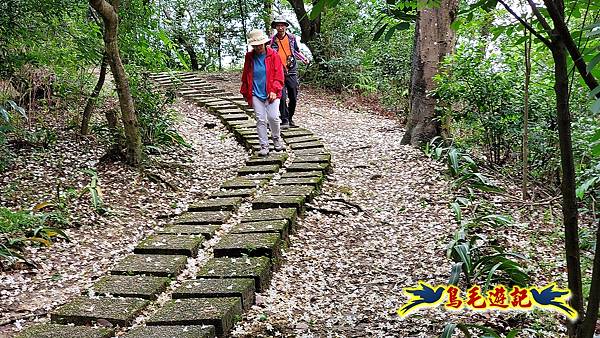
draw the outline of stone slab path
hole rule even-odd
[[[201,337],[226,336],[255,299],[254,292],[264,292],[269,286],[273,274],[282,264],[281,249],[288,245],[289,234],[297,230],[297,219],[303,214],[306,201],[318,193],[325,179],[325,174],[331,170],[329,153],[313,134],[307,129],[294,129],[281,133],[288,146],[288,152],[273,153],[267,158],[252,157],[238,172],[239,177],[223,183],[219,192],[190,206],[187,212],[173,219],[172,224],[141,240],[135,247],[133,253],[116,264],[107,276],[98,281],[89,291],[52,311],[50,324],[33,326],[20,333],[17,337],[38,337],[45,334],[54,337],[110,337],[115,334],[125,337]],[[166,73],[151,76],[158,85],[173,90],[185,99],[205,107],[219,118],[222,122],[249,151],[257,150],[258,146],[253,111],[239,96],[215,87],[190,73]],[[295,151],[310,148],[310,161],[295,160]],[[171,279],[191,274],[191,278],[175,289]],[[201,249],[208,261],[194,261]],[[218,229],[225,231],[219,239],[213,236]],[[239,219],[232,227],[226,223]]]

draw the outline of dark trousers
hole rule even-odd
[[[288,123],[293,120],[293,116],[295,112],[297,102],[298,88],[298,80],[297,75],[285,75],[285,85],[282,90],[282,95],[279,108],[282,123]],[[289,104],[286,103],[287,99],[289,99]]]

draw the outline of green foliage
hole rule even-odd
[[[39,244],[49,247],[56,238],[61,238],[68,241],[70,240],[64,231],[54,226],[48,226],[56,223],[56,219],[60,217],[58,212],[33,212],[21,210],[14,211],[0,206],[0,268],[3,269],[18,260],[20,260],[30,265],[26,258],[20,252],[21,248],[26,245]]]
[[[486,56],[485,46],[471,46],[465,44],[458,49],[455,55],[446,59],[442,71],[436,77],[437,87],[435,94],[441,101],[453,103],[446,109],[446,114],[454,121],[470,126],[469,131],[465,136],[478,143],[485,146],[487,160],[491,163],[500,163],[505,162],[510,154],[512,145],[518,142],[520,134],[521,113],[520,94],[514,84],[519,81],[515,72],[511,68],[503,69],[498,66],[503,61],[496,56]]]
[[[436,137],[424,146],[423,150],[426,155],[440,161],[446,160],[449,175],[454,178],[454,182],[453,186],[456,188],[466,187],[469,189],[473,188],[483,191],[503,191],[498,187],[485,175],[479,172],[478,165],[471,157],[452,145],[448,146],[444,146],[444,140],[440,137]]]
[[[174,126],[176,116],[174,112],[170,111],[166,108],[166,104],[173,102],[173,96],[164,97],[152,87],[151,83],[146,74],[140,72],[136,69],[130,67],[130,83],[140,127],[143,144],[149,149],[158,149],[157,146],[164,146],[168,147],[177,146],[191,147],[176,130]]]
[[[524,256],[518,254],[506,252],[500,247],[496,245],[486,245],[483,237],[475,234],[468,239],[466,227],[463,227],[455,233],[454,237],[447,247],[447,256],[455,262],[451,270],[451,275],[449,280],[449,284],[458,285],[461,275],[464,276],[466,285],[478,284],[483,283],[482,290],[486,291],[492,283],[500,283],[510,285],[514,285],[525,286],[529,280],[529,277],[519,262],[513,259],[515,258],[525,260]]]
[[[79,195],[81,196],[89,192],[90,196],[90,200],[94,209],[97,213],[101,215],[106,213],[107,209],[106,209],[102,200],[102,195],[101,190],[99,186],[99,180],[98,175],[96,171],[91,169],[87,169],[83,171],[89,175],[91,179],[89,184],[84,187]]]

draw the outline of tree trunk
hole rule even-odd
[[[310,50],[314,60],[319,65],[324,59],[316,40],[321,32],[321,13],[315,20],[310,20],[304,5],[304,0],[288,0],[293,9],[300,26],[301,32],[301,42],[307,45]],[[313,5],[318,1],[314,0]]]
[[[105,0],[89,0],[90,5],[102,16],[105,25],[104,35],[105,49],[114,79],[118,95],[125,135],[127,151],[126,156],[127,162],[134,166],[140,166],[142,158],[142,149],[141,140],[137,118],[126,73],[121,60],[118,45],[117,35],[118,29],[118,18],[116,10],[118,8],[119,0],[114,0],[112,5]]]
[[[89,123],[98,97],[105,81],[106,74],[108,63],[108,58],[105,52],[101,62],[99,77],[96,85],[93,91],[88,99],[85,107],[83,112],[81,126],[80,131],[81,135],[87,135],[89,132]]]
[[[410,112],[407,125],[407,130],[401,141],[402,144],[410,144],[414,146],[418,146],[429,141],[440,133],[440,123],[436,120],[435,105],[435,99],[428,94],[435,88],[433,76],[437,74],[440,62],[444,57],[452,52],[454,48],[455,37],[454,32],[450,27],[456,16],[458,8],[458,0],[442,0],[440,6],[435,8],[426,8],[421,10],[416,23],[411,72],[410,101]]]
[[[525,76],[524,99],[523,125],[522,158],[522,199],[524,200],[529,198],[528,189],[528,154],[529,150],[528,143],[528,127],[529,105],[529,90],[531,67],[530,52],[531,54],[531,44],[532,40],[530,34],[528,39],[525,43]],[[528,33],[525,29],[525,37]]]
[[[245,6],[245,1],[241,0],[238,0],[238,3],[240,15],[242,26],[243,32],[244,44],[246,47],[246,51],[248,51],[247,32],[246,19],[246,15],[244,10]]]
[[[597,225],[596,234],[596,245],[594,259],[593,263],[591,284],[586,315],[580,329],[580,338],[591,338],[594,334],[598,317],[598,313],[600,309],[600,220]]]
[[[273,17],[273,4],[274,4],[273,0],[265,0],[264,3],[263,21],[265,26],[265,32],[270,36],[272,31],[271,24]]]
[[[559,139],[561,154],[562,179],[561,188],[563,199],[562,208],[565,237],[565,246],[568,281],[568,286],[572,294],[570,304],[579,314],[583,314],[583,300],[578,231],[578,214],[576,197],[575,172],[571,136],[571,120],[569,108],[568,73],[565,45],[558,35],[554,35],[551,49],[555,66],[555,83],[554,88],[556,96],[556,103]],[[575,337],[580,321],[568,324],[569,336]]]

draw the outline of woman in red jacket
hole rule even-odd
[[[283,66],[277,53],[272,50],[267,44],[270,40],[265,33],[255,28],[248,35],[248,44],[252,46],[252,51],[246,53],[242,77],[242,83],[240,92],[254,109],[257,122],[257,129],[261,150],[257,153],[261,156],[267,156],[269,152],[269,145],[267,133],[267,120],[270,127],[275,150],[278,151],[284,149],[281,139],[280,132],[279,104],[284,84],[284,79]]]

